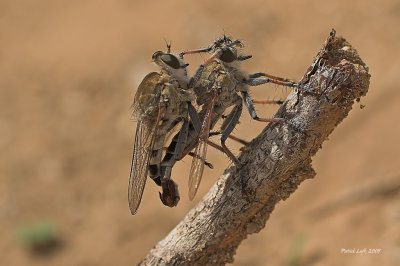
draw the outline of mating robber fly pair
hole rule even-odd
[[[172,168],[177,161],[188,155],[193,156],[189,179],[189,199],[193,199],[199,186],[205,165],[212,167],[206,160],[207,146],[209,145],[225,153],[240,168],[240,163],[225,143],[230,135],[237,124],[242,113],[243,101],[253,120],[264,122],[282,122],[277,118],[259,118],[255,111],[254,104],[281,104],[281,101],[260,101],[252,100],[248,92],[249,86],[256,86],[268,83],[272,83],[289,87],[298,87],[297,83],[286,79],[259,72],[250,75],[239,69],[240,62],[251,58],[251,55],[242,54],[243,43],[238,40],[232,40],[228,37],[224,36],[212,42],[207,48],[185,51],[176,56],[170,52],[170,45],[167,45],[167,53],[159,51],[154,53],[152,57],[154,63],[160,67],[160,73],[153,72],[148,74],[142,81],[137,90],[132,107],[134,116],[138,119],[134,144],[128,192],[129,205],[132,214],[136,213],[140,203],[148,174],[161,189],[160,198],[164,205],[171,207],[176,206],[180,198],[176,184],[171,178]],[[191,78],[187,77],[186,64],[183,59],[184,55],[209,52],[211,55],[197,70]],[[182,126],[165,149],[166,141],[169,134],[178,124]],[[214,143],[208,139],[213,134],[220,135],[220,144]],[[224,119],[221,128],[217,131],[211,132],[220,119]],[[228,107],[234,107],[226,117],[225,112]],[[192,105],[193,101],[198,106],[199,111]]]

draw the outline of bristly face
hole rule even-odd
[[[160,67],[162,71],[164,71],[173,76],[179,80],[187,82],[186,72],[185,69],[188,65],[184,61],[180,59],[176,56],[170,53],[165,53],[161,51],[158,51],[154,53],[152,57],[152,61]]]
[[[240,41],[238,40],[232,41],[231,38],[224,35],[223,37],[216,40],[212,43],[209,47],[211,51],[216,52],[219,50],[221,51],[221,55],[217,58],[226,63],[231,63],[235,61],[236,61],[238,55],[237,54],[237,50],[244,47],[244,44]]]

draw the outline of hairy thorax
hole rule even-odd
[[[239,91],[247,90],[247,87],[243,85],[242,80],[245,74],[238,69],[234,67],[224,64],[219,61],[215,60],[205,67],[199,80],[194,87],[194,92],[197,98],[197,104],[203,108],[200,113],[200,117],[204,117],[214,90],[218,93],[214,104],[212,117],[212,125],[216,122],[228,107],[235,105],[241,98],[238,94]]]
[[[157,119],[161,107],[161,127],[165,127],[185,114],[187,110],[187,102],[194,99],[193,93],[191,91],[183,89],[180,81],[163,72],[159,73],[153,73],[155,72],[149,74],[150,78],[145,78],[143,82],[147,82],[146,86],[139,86],[138,92],[135,99],[134,111],[140,120],[145,121],[149,126],[153,125]]]

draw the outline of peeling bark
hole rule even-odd
[[[277,203],[288,198],[305,179],[313,178],[316,174],[311,165],[311,158],[320,149],[323,142],[340,122],[347,116],[355,101],[367,93],[369,85],[368,69],[355,50],[344,38],[336,37],[333,29],[330,36],[301,81],[302,88],[292,92],[274,117],[285,118],[283,123],[271,123],[248,145],[243,148],[239,158],[242,165],[241,169],[234,166],[228,168],[197,206],[162,240],[157,244],[140,263],[144,265],[218,265],[233,262],[233,257],[238,246],[249,234],[256,233],[265,227],[266,222]]]

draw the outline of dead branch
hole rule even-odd
[[[316,175],[311,165],[311,158],[320,149],[323,142],[340,122],[347,116],[355,101],[367,93],[369,85],[368,69],[355,50],[345,39],[336,36],[333,29],[330,36],[301,81],[302,88],[292,92],[274,117],[284,118],[285,123],[271,123],[248,145],[243,148],[239,159],[243,166],[239,168],[233,166],[227,169],[201,201],[172,231],[151,250],[140,264],[147,265],[218,265],[233,262],[233,257],[238,246],[247,235],[258,232],[263,228],[278,201],[287,199],[297,188],[301,182]]]

